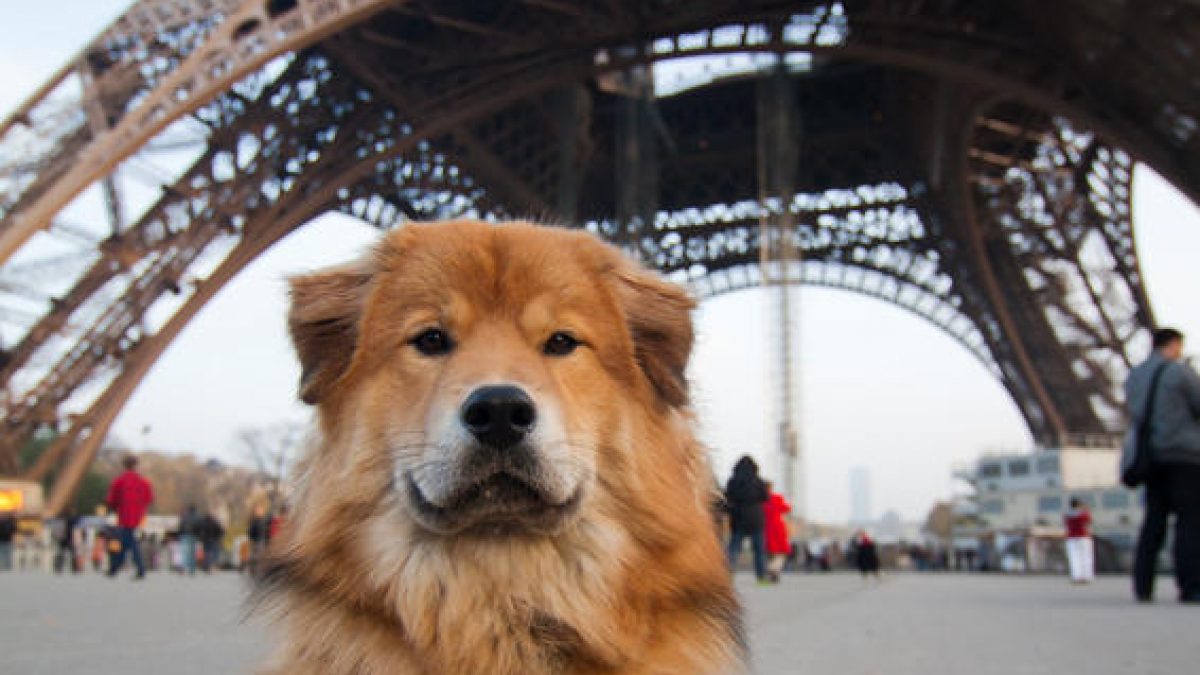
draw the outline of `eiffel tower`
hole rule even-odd
[[[848,0],[833,3],[760,0],[140,0],[85,47],[0,125],[0,384],[0,475],[18,472],[18,451],[42,428],[58,432],[48,450],[23,475],[36,480],[56,472],[48,510],[65,505],[125,401],[180,330],[240,270],[287,234],[327,211],[345,212],[385,230],[412,220],[468,215],[493,219],[528,215],[591,229],[706,297],[756,285],[816,284],[867,294],[901,306],[948,333],[979,359],[1010,394],[1036,441],[1052,445],[1112,433],[1121,425],[1119,382],[1147,345],[1146,328],[1155,324],[1132,237],[1130,183],[1135,161],[1147,164],[1193,199],[1200,195],[1200,7],[1185,0],[1009,0]],[[64,239],[86,250],[63,265]]]

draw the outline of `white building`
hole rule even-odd
[[[959,543],[990,536],[1000,543],[1032,532],[1041,537],[1062,537],[1064,515],[1072,498],[1078,498],[1090,509],[1093,520],[1093,534],[1114,550],[1120,565],[1127,565],[1143,515],[1143,503],[1140,493],[1121,486],[1118,479],[1119,447],[1071,447],[1043,450],[1028,454],[988,455],[980,458],[973,466],[956,471],[956,476],[970,485],[974,491],[956,506],[956,514],[976,517],[977,526],[956,528],[955,537]]]
[[[850,524],[855,525],[864,525],[873,521],[871,498],[871,482],[869,469],[863,467],[854,467],[849,471],[850,511]]]
[[[925,542],[926,538],[922,530],[922,523],[911,521],[904,521],[899,513],[893,509],[889,509],[869,528],[878,544],[884,545],[897,544],[916,544]]]

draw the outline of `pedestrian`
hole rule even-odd
[[[743,456],[736,464],[725,491],[726,506],[730,516],[730,538],[727,552],[730,568],[735,568],[744,541],[749,539],[752,549],[755,575],[760,584],[769,583],[766,576],[763,504],[769,499],[766,486],[759,476],[758,466],[750,456]]]
[[[857,568],[864,579],[872,575],[878,579],[880,574],[880,564],[877,547],[874,541],[865,530],[859,530],[854,539],[855,560]]]
[[[106,526],[101,526],[96,531],[93,541],[91,553],[92,570],[98,572],[104,569],[104,562],[108,548],[108,535]]]
[[[166,562],[166,568],[175,573],[181,573],[184,569],[183,559],[178,531],[166,533],[163,540],[162,553]]]
[[[267,537],[268,542],[273,542],[280,536],[287,521],[288,513],[288,507],[286,503],[281,503],[275,515],[271,517]]]
[[[112,481],[106,499],[107,506],[117,512],[117,525],[116,534],[120,549],[108,572],[109,577],[115,577],[123,565],[126,556],[131,553],[137,570],[135,579],[143,579],[145,575],[145,567],[136,535],[137,530],[145,518],[149,506],[153,501],[153,490],[150,482],[136,471],[138,459],[130,454],[123,461],[124,472]]]
[[[156,546],[154,533],[137,532],[138,546],[138,550],[142,555],[142,559],[146,564],[146,568],[151,570],[158,569],[155,551]]]
[[[203,550],[203,570],[207,573],[220,568],[221,550],[221,540],[224,535],[224,528],[211,513],[206,512],[201,516],[196,528],[196,534]]]
[[[251,563],[251,544],[248,536],[238,538],[235,542],[236,549],[234,549],[238,563],[237,568],[239,572],[252,572]]]
[[[116,569],[118,560],[123,558],[124,546],[119,534],[119,529],[114,525],[106,525],[104,532],[105,549],[107,557],[107,570],[110,571]]]
[[[78,526],[80,518],[73,507],[67,507],[63,513],[61,529],[58,533],[56,544],[58,548],[55,558],[54,568],[56,573],[60,573],[65,565],[74,573],[81,572],[76,548],[78,535]]]
[[[181,569],[190,575],[194,575],[196,570],[196,547],[197,543],[196,532],[200,519],[197,507],[193,504],[189,504],[181,515],[178,528]]]
[[[270,536],[270,519],[264,506],[260,504],[254,507],[247,529],[247,536],[250,547],[248,569],[251,574],[256,574],[260,563],[266,552]]]
[[[1131,371],[1125,384],[1126,404],[1135,428],[1148,423],[1150,469],[1145,484],[1145,514],[1138,540],[1133,575],[1134,594],[1138,601],[1147,602],[1153,599],[1157,559],[1165,539],[1168,517],[1174,513],[1174,572],[1181,602],[1200,603],[1200,376],[1187,364],[1182,362],[1183,334],[1171,327],[1153,330],[1151,355]],[[1154,409],[1146,415],[1151,402]],[[1152,382],[1155,393],[1151,399]]]
[[[11,571],[12,565],[13,540],[17,530],[15,518],[11,513],[0,513],[0,571]]]
[[[1072,498],[1069,503],[1069,509],[1064,515],[1064,521],[1067,533],[1066,538],[1066,551],[1071,583],[1088,584],[1094,579],[1094,555],[1093,542],[1090,529],[1092,520],[1089,510],[1079,498]]]
[[[768,580],[774,583],[779,583],[785,562],[792,551],[785,515],[791,511],[791,507],[784,497],[773,490],[773,485],[770,481],[766,481],[765,486],[768,493],[768,500],[763,504],[764,514],[764,524],[765,546],[768,557],[768,569],[767,576]]]

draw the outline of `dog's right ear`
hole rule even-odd
[[[316,404],[325,396],[350,365],[359,338],[359,325],[367,296],[374,277],[374,264],[368,260],[289,279],[291,304],[288,320],[289,331],[301,365],[299,396],[305,403]]]
[[[617,298],[625,313],[633,342],[636,360],[657,394],[670,406],[681,407],[687,405],[689,397],[686,369],[694,341],[694,331],[690,313],[696,303],[683,289],[627,260],[615,266],[616,288]]]

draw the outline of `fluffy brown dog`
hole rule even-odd
[[[301,398],[317,407],[319,439],[302,464],[290,530],[264,574],[263,594],[277,610],[287,637],[271,668],[280,673],[413,673],[454,675],[568,673],[730,673],[745,669],[739,610],[712,521],[713,477],[690,428],[684,372],[692,343],[691,300],[678,288],[650,275],[589,234],[531,226],[460,221],[407,227],[386,236],[365,260],[293,280],[290,329],[302,365]]]

